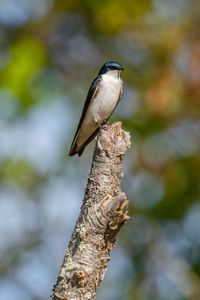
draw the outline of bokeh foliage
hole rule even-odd
[[[89,146],[80,159],[66,157],[89,85],[103,63],[110,59],[118,61],[126,68],[122,75],[125,86],[124,97],[111,120],[122,120],[125,129],[131,132],[132,147],[127,156],[122,185],[130,200],[130,220],[120,234],[117,248],[113,255],[106,278],[99,291],[98,299],[178,300],[189,299],[200,299],[200,183],[199,175],[200,155],[200,3],[194,0],[144,0],[138,1],[123,0],[94,1],[26,0],[1,0],[0,5],[0,193],[0,233],[1,237],[0,252],[1,261],[0,274],[1,299],[43,299],[48,297],[56,277],[66,244],[66,230],[68,240],[81,203],[90,165],[94,143]]]

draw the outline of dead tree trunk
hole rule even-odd
[[[122,175],[122,171],[124,155],[126,151],[130,146],[130,135],[121,129],[121,123],[118,122],[111,125],[103,125],[97,139],[92,165],[84,198],[79,217],[76,224],[58,276],[57,282],[53,289],[52,300],[83,300],[95,299],[97,289],[105,274],[110,257],[110,253],[115,243],[115,238],[121,227],[125,223],[128,218],[127,213],[128,201],[125,195],[120,189],[120,182]]]

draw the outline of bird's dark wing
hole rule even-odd
[[[76,143],[75,143],[80,129],[85,115],[89,106],[89,105],[95,96],[97,95],[98,91],[98,86],[101,80],[101,76],[98,76],[92,83],[89,89],[84,105],[81,117],[75,134],[72,144],[70,149],[69,154],[71,156],[77,153],[76,148]]]

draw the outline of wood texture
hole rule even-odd
[[[126,151],[130,146],[130,135],[121,129],[121,124],[120,122],[109,125],[103,125],[98,135],[90,173],[80,214],[77,221],[67,250],[58,277],[57,282],[53,289],[52,300],[61,300],[95,299],[97,289],[105,274],[110,257],[110,253],[115,243],[116,236],[122,226],[128,218],[127,213],[128,205],[128,201],[124,193],[121,192],[120,185],[122,174],[124,155]]]

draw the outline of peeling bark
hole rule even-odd
[[[122,226],[129,217],[127,216],[128,202],[125,194],[120,191],[120,182],[122,175],[122,171],[124,155],[126,151],[130,146],[130,135],[121,129],[121,124],[120,122],[109,125],[103,125],[98,136],[87,186],[80,214],[75,226],[68,248],[66,251],[63,263],[56,284],[53,289],[52,300],[87,300],[96,298],[96,291],[105,274],[110,257],[110,253],[115,243],[116,236]]]

